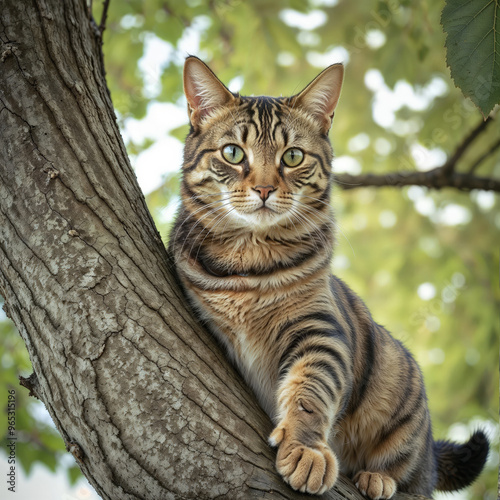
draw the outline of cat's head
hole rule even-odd
[[[202,61],[194,56],[186,59],[184,71],[184,88],[187,99],[191,130],[187,138],[184,158],[182,191],[184,202],[190,204],[192,208],[210,208],[209,215],[213,224],[255,230],[283,226],[301,225],[328,211],[331,177],[332,151],[328,136],[343,79],[343,66],[339,64],[330,66],[321,73],[300,93],[291,97],[244,97],[231,93]]]

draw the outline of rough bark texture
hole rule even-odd
[[[207,333],[198,326],[185,304],[173,277],[167,256],[138,186],[119,133],[104,77],[99,40],[83,0],[27,0],[3,2],[0,21],[0,290],[6,301],[6,310],[19,329],[29,351],[35,375],[22,381],[44,402],[62,436],[92,485],[104,499],[112,499],[303,498],[289,489],[274,472],[274,453],[265,442],[272,425]],[[353,486],[343,479],[325,498],[361,498]]]

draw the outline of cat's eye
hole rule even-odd
[[[304,156],[303,152],[299,149],[295,148],[290,148],[283,154],[282,160],[285,165],[289,167],[295,167],[301,164],[303,160]]]
[[[235,164],[239,164],[243,160],[245,156],[243,150],[239,146],[232,144],[225,146],[222,150],[222,154],[225,159],[230,163]]]

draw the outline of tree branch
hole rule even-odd
[[[459,173],[455,171],[457,163],[472,143],[486,128],[494,120],[490,115],[485,121],[481,121],[464,139],[443,165],[428,171],[405,171],[389,172],[385,174],[373,174],[369,173],[356,175],[341,173],[335,176],[336,183],[345,190],[371,186],[375,187],[392,186],[398,187],[414,185],[437,189],[449,187],[465,191],[469,191],[474,189],[489,190],[500,192],[500,179],[480,177],[473,175],[478,166],[500,146],[500,139],[471,166],[468,173]]]
[[[461,144],[457,147],[455,151],[441,167],[445,176],[447,176],[451,174],[455,168],[457,163],[478,135],[479,136],[493,120],[491,116],[487,116],[486,120],[481,120],[479,124],[462,140]]]
[[[478,167],[484,162],[484,160],[494,153],[500,146],[500,139],[498,139],[490,148],[490,149],[477,159],[475,163],[470,167],[469,172],[471,174],[473,174]]]
[[[337,174],[335,177],[336,182],[342,189],[347,190],[363,187],[377,187],[392,186],[399,187],[412,185],[438,189],[449,187],[465,191],[469,191],[473,189],[489,190],[500,192],[500,180],[483,177],[478,177],[468,173],[465,174],[452,172],[451,175],[444,175],[442,168],[438,168],[424,172],[415,172],[405,171],[383,174],[365,174],[353,175],[345,173]]]
[[[110,0],[104,0],[103,3],[103,10],[99,27],[99,31],[102,39],[102,37],[103,33],[105,29],[108,11]]]

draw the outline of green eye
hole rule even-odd
[[[245,156],[243,150],[239,146],[231,144],[224,147],[222,151],[223,157],[229,162],[233,164],[239,164],[243,160]]]
[[[295,167],[299,165],[303,160],[304,156],[303,152],[299,149],[295,148],[289,148],[284,154],[282,158],[283,163],[287,166],[291,167]]]

